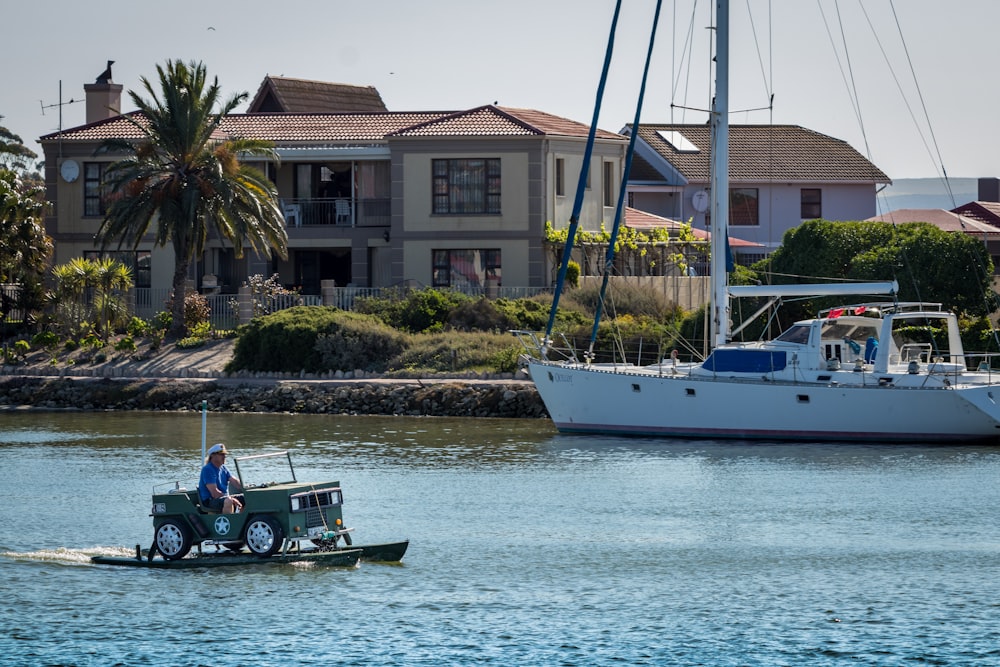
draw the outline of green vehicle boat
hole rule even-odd
[[[97,564],[170,569],[235,565],[270,562],[309,562],[331,566],[356,566],[359,561],[399,562],[407,550],[409,541],[355,546],[351,534],[354,530],[345,526],[342,513],[343,493],[339,482],[303,483],[297,480],[290,453],[283,451],[235,458],[236,475],[243,483],[244,506],[240,512],[225,514],[213,511],[201,505],[197,489],[189,490],[174,482],[154,488],[151,512],[154,536],[151,546],[146,550],[137,545],[134,557],[94,556],[91,561]],[[268,470],[267,474],[250,472],[263,466]]]

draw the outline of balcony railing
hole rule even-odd
[[[288,228],[328,225],[350,227],[374,227],[389,226],[391,221],[391,198],[283,198],[280,203]]]

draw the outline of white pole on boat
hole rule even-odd
[[[729,83],[729,0],[717,0],[716,57],[716,88],[711,120],[713,133],[712,144],[711,192],[712,196],[711,221],[711,255],[710,262],[712,293],[712,343],[714,348],[727,342],[729,327],[729,298],[727,286],[727,244],[729,209],[729,119],[728,87]]]
[[[207,400],[203,400],[202,405],[202,422],[201,445],[201,461],[204,461],[206,456],[207,436]]]

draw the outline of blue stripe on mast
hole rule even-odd
[[[610,31],[602,73],[597,92],[592,122],[590,126],[573,209],[570,219],[570,224],[567,241],[565,245],[561,264],[559,268],[554,296],[546,329],[544,346],[547,347],[556,316],[560,295],[564,285],[565,277],[579,223],[579,218],[582,207],[598,121],[606,83],[612,57],[616,29],[622,2],[618,0],[616,6]]]
[[[662,2],[662,0],[657,1],[644,70],[636,107],[623,175],[619,192],[614,223],[605,260],[602,284],[598,301],[587,355],[591,359],[602,314],[605,295],[613,265],[617,237],[619,233],[623,214],[626,186],[629,177],[636,141],[645,92]]]

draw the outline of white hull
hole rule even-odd
[[[825,383],[799,383],[662,374],[641,369],[619,370],[575,364],[548,363],[535,360],[528,363],[532,377],[556,427],[562,432],[575,432],[678,437],[847,441],[963,441],[996,438],[1000,433],[1000,386],[986,384],[925,387],[881,386],[874,382],[859,386]]]

